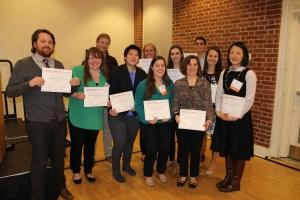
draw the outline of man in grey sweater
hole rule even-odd
[[[66,187],[64,172],[64,150],[66,127],[65,113],[62,93],[46,92],[41,92],[41,87],[44,83],[42,76],[42,68],[47,67],[63,69],[64,67],[62,63],[50,57],[54,51],[55,41],[54,35],[49,31],[45,29],[37,29],[32,36],[32,47],[31,51],[33,55],[20,60],[16,63],[6,89],[6,94],[11,97],[23,96],[26,118],[26,129],[32,148],[32,158],[30,178],[31,180],[31,199],[46,199],[46,169],[49,157],[53,166],[55,175],[57,193],[61,195],[64,199],[73,199],[73,197]],[[73,78],[70,82],[71,86],[76,86],[81,83],[77,78]]]

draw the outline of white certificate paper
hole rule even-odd
[[[119,114],[119,112],[123,112],[131,110],[135,109],[134,108],[134,101],[133,92],[131,91],[127,91],[129,92],[124,92],[111,95],[110,94],[110,99],[113,110],[114,108]]]
[[[185,77],[181,72],[179,69],[167,69],[167,71],[168,75],[173,82],[174,83],[178,80]]]
[[[223,96],[222,103],[222,111],[223,113],[227,113],[232,116],[237,117],[239,118],[243,109],[243,108],[245,104],[245,98],[231,95],[224,94]]]
[[[147,73],[148,73],[149,69],[152,59],[139,59],[139,63],[136,65],[141,68]]]
[[[109,87],[84,87],[84,96],[85,94],[84,103],[84,107],[92,107],[107,106],[107,104],[109,96]]]
[[[147,121],[155,119],[153,118],[162,119],[169,119],[171,118],[170,113],[169,101],[167,100],[147,100],[149,101],[144,101],[144,105],[145,119]]]
[[[52,92],[67,93],[71,93],[71,86],[69,82],[72,78],[72,70],[65,69],[47,68],[42,68],[42,78],[43,78],[45,82],[41,87],[41,91],[46,92]]]
[[[180,122],[178,128],[181,129],[193,130],[200,131],[205,131],[205,127],[204,126],[206,119],[206,111],[195,110],[185,109],[180,109]]]
[[[217,88],[217,84],[211,84],[211,93],[212,103],[215,103],[215,99]]]

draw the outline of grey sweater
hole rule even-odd
[[[29,81],[33,78],[37,76],[42,76],[42,71],[40,67],[36,64],[31,56],[20,60],[16,63],[13,71],[6,88],[6,93],[8,97],[15,97],[23,95],[23,99],[25,110],[26,117],[28,121],[45,122],[49,122],[56,116],[59,121],[65,117],[65,113],[63,99],[63,94],[59,93],[41,92],[41,88],[37,86],[31,88],[29,85]],[[64,67],[62,63],[54,59],[55,64],[55,68],[63,69]]]

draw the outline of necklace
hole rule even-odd
[[[231,67],[226,73],[225,78],[225,88],[228,90],[230,90],[230,87],[228,87],[229,83],[228,85],[228,75],[231,71]],[[239,80],[240,76],[244,69],[247,69],[245,68],[240,71],[239,72],[237,78],[234,79]]]

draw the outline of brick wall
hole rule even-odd
[[[143,0],[134,0],[134,43],[140,47],[142,48],[143,44]]]
[[[193,43],[195,36],[204,36],[208,41],[208,45],[218,45],[222,52],[224,68],[226,66],[227,50],[230,44],[234,41],[244,41],[247,45],[250,51],[252,58],[250,65],[256,73],[258,79],[256,96],[254,105],[252,109],[254,123],[255,143],[262,146],[269,147],[270,143],[275,89],[280,27],[282,0],[186,0],[173,0],[173,44],[178,44],[182,46],[185,52],[194,52]]]

